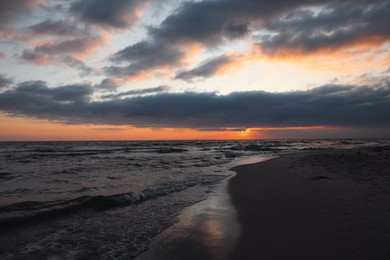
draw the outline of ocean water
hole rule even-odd
[[[389,145],[390,141],[385,139],[362,139],[338,140],[281,140],[259,141],[137,141],[43,142],[0,142],[0,229],[0,259],[22,258],[37,259],[129,259],[146,250],[152,237],[174,223],[178,214],[185,207],[207,198],[208,189],[210,185],[232,174],[229,170],[232,166],[252,161],[256,158],[289,152],[335,148],[348,148],[379,145]]]

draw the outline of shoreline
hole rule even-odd
[[[149,250],[136,257],[135,260],[196,259],[211,260],[268,259],[389,259],[390,253],[390,179],[388,172],[390,160],[390,147],[371,147],[354,149],[335,149],[320,151],[311,151],[284,154],[270,160],[236,166],[231,169],[235,174],[225,179],[214,187],[214,195],[185,209],[181,214],[177,223],[153,238]],[[217,201],[226,195],[234,209],[233,215],[227,216],[228,211],[215,213],[217,208],[223,208]],[[221,190],[225,184],[226,191]]]
[[[271,155],[265,155],[261,156],[253,156],[241,158],[231,163],[230,168],[232,175],[218,181],[212,185],[208,185],[207,191],[208,195],[206,199],[184,208],[179,215],[176,223],[153,238],[148,250],[136,257],[135,260],[179,260],[183,259],[192,260],[204,260],[225,259],[229,256],[237,241],[240,233],[240,226],[237,221],[236,210],[232,204],[228,190],[229,181],[237,174],[231,169],[240,165],[256,163],[260,163],[275,157]]]
[[[238,238],[240,226],[236,220],[236,213],[234,208],[231,204],[227,191],[228,182],[232,175],[212,185],[209,185],[207,193],[209,193],[206,199],[184,208],[179,215],[176,223],[153,238],[148,250],[136,257],[135,260],[178,260],[182,259],[193,260],[200,260],[225,259],[231,252]]]

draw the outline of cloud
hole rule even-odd
[[[43,0],[14,0],[10,1],[4,0],[5,1],[0,1],[0,22],[3,23],[8,23],[15,20],[18,16],[25,14],[32,10],[35,6],[37,6],[43,2]]]
[[[25,61],[39,65],[49,64],[48,63],[52,60],[46,55],[40,54],[36,52],[33,50],[24,50],[20,58]]]
[[[145,8],[149,1],[143,0],[117,0],[113,1],[99,0],[79,0],[72,3],[70,8],[70,12],[75,15],[79,17],[79,19],[87,23],[98,25],[103,27],[124,29],[129,27],[135,24],[139,17],[141,12]]]
[[[69,21],[61,20],[55,21],[48,20],[41,22],[31,26],[27,27],[26,30],[34,35],[45,35],[66,36],[80,36],[86,33],[86,32],[80,29],[76,24]]]
[[[103,98],[110,99],[114,99],[131,96],[138,95],[150,94],[154,93],[154,94],[166,91],[170,88],[167,86],[160,86],[153,88],[139,89],[122,92],[118,94],[111,95],[107,95],[103,96]]]
[[[27,99],[41,98],[46,100],[50,102],[59,102],[63,101],[78,102],[85,102],[89,101],[89,97],[93,92],[91,87],[87,85],[77,85],[79,84],[71,85],[67,85],[55,88],[49,88],[44,81],[27,81],[19,84],[12,92],[17,95],[26,96]]]
[[[35,47],[33,50],[34,53],[46,55],[67,54],[84,54],[89,52],[93,50],[101,44],[103,40],[101,37],[81,37],[63,41],[57,42],[50,42],[41,44]]]
[[[105,90],[110,91],[114,91],[119,87],[115,80],[111,78],[106,78],[102,80],[100,84],[96,85],[96,88]]]
[[[183,51],[172,45],[161,45],[150,42],[145,41],[129,46],[124,49],[117,52],[111,57],[111,60],[118,63],[125,62],[130,62],[130,65],[126,66],[111,66],[106,68],[106,71],[109,75],[123,77],[131,77],[136,76],[145,71],[151,69],[155,69],[160,68],[166,66],[170,66],[179,65],[184,55]]]
[[[150,28],[149,33],[152,38],[160,42],[163,41],[169,42],[182,41],[194,41],[209,45],[213,45],[222,43],[224,39],[239,38],[247,35],[250,31],[258,26],[268,22],[285,14],[304,7],[306,8],[310,6],[320,8],[327,4],[334,4],[335,7],[344,5],[336,0],[317,0],[309,1],[305,0],[287,1],[268,1],[262,0],[258,1],[250,0],[244,0],[240,1],[232,0],[221,0],[217,1],[205,0],[207,1],[189,2],[184,2],[175,12],[170,15],[156,28]],[[379,1],[357,0],[342,1],[345,3],[357,4],[361,2],[370,3]]]
[[[261,37],[260,44],[262,50],[269,54],[277,53],[283,51],[287,53],[295,50],[301,53],[308,53],[323,49],[332,50],[355,44],[379,44],[390,40],[390,9],[390,1],[380,1],[378,2],[359,4],[354,3],[334,4],[326,7],[322,7],[321,11],[305,10],[296,10],[269,22],[265,27],[269,34]]]
[[[166,69],[181,65],[187,54],[186,49],[193,44],[207,44],[216,43],[221,41],[221,33],[228,38],[235,38],[248,32],[247,24],[234,21],[234,19],[229,19],[230,15],[218,9],[224,8],[224,3],[229,1],[203,1],[201,2],[185,2],[173,14],[168,16],[157,28],[149,27],[149,33],[150,39],[133,44],[116,53],[112,56],[111,60],[115,62],[121,62],[126,61],[131,63],[127,66],[118,66],[114,65],[106,69],[110,75],[123,77],[132,76],[160,69]]]
[[[126,125],[130,125],[138,127],[166,127],[207,129],[214,128],[284,127],[305,126],[387,127],[390,127],[390,122],[386,116],[390,108],[390,81],[384,81],[379,84],[371,86],[346,86],[330,85],[305,91],[273,93],[256,91],[248,92],[237,92],[226,95],[218,95],[214,93],[196,93],[192,92],[176,93],[157,93],[153,95],[140,95],[127,98],[102,101],[92,101],[93,87],[86,85],[70,85],[50,88],[42,81],[20,83],[16,88],[0,93],[0,110],[14,115],[21,115],[69,123],[84,123]]]
[[[81,37],[73,38],[55,42],[47,42],[39,44],[33,48],[24,50],[20,58],[25,61],[36,64],[41,65],[45,65],[51,63],[61,63],[80,70],[84,76],[93,72],[95,70],[89,67],[81,60],[84,56],[89,55],[93,51],[100,47],[105,41],[105,38],[101,36],[87,36],[85,37]]]
[[[215,75],[218,71],[219,70],[233,63],[233,58],[225,55],[221,55],[221,56],[211,59],[208,60],[201,64],[197,67],[193,69],[185,71],[182,71],[177,74],[175,78],[178,79],[182,79],[187,81],[191,80],[195,78],[204,78],[209,77]]]
[[[78,70],[81,72],[81,76],[84,76],[89,75],[93,73],[96,73],[96,70],[88,66],[82,61],[78,59],[74,58],[70,56],[66,56],[62,58],[62,62],[69,66]]]
[[[7,77],[3,74],[0,74],[0,89],[7,88],[9,86],[13,83],[13,80]]]
[[[150,28],[149,33],[153,39],[158,41],[173,42],[178,41],[197,42],[209,45],[213,45],[222,43],[224,39],[232,39],[242,37],[246,35],[250,32],[250,23],[254,21],[266,20],[273,16],[288,10],[307,4],[307,0],[287,1],[264,1],[244,0],[240,1],[232,0],[221,0],[217,1],[205,0],[207,1],[189,2],[184,2],[175,12],[170,15],[156,28]],[[312,1],[313,4],[326,1]]]
[[[269,55],[275,54],[279,51],[299,50],[299,54],[303,54],[320,49],[335,49],[344,47],[352,44],[377,42],[381,43],[388,40],[389,29],[389,14],[388,1],[376,0],[349,0],[345,1],[329,0],[317,0],[309,1],[305,0],[289,1],[220,0],[216,1],[206,0],[202,1],[183,2],[176,10],[169,15],[158,26],[148,27],[148,38],[135,44],[130,45],[113,56],[112,60],[116,62],[125,60],[117,58],[126,52],[134,54],[125,56],[130,64],[126,66],[119,66],[115,64],[108,68],[108,74],[120,77],[132,76],[144,73],[151,73],[157,70],[171,69],[183,65],[186,53],[186,45],[197,44],[205,48],[214,48],[230,41],[257,35],[258,45],[263,52]],[[134,55],[141,46],[145,46],[156,60],[146,59],[141,55]],[[164,57],[164,51],[169,54]],[[161,49],[161,54],[157,51]]]

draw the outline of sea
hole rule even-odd
[[[229,168],[284,153],[330,149],[344,149],[369,146],[384,146],[390,144],[390,139],[314,139],[312,140],[260,140],[238,141],[89,141],[55,142],[0,142],[0,259],[132,259],[147,249],[153,237],[175,223],[178,215],[184,208],[206,199],[213,184],[234,174]]]

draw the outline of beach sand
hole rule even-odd
[[[238,174],[230,180],[229,189],[233,203],[238,212],[238,220],[241,225],[240,237],[229,259],[390,259],[390,149],[377,147],[360,149],[291,154],[259,164],[241,166],[234,169]]]
[[[227,199],[222,195],[212,198],[213,203],[201,202],[188,210],[177,224],[155,238],[149,250],[137,259],[288,259],[390,259],[390,147],[375,147],[358,149],[307,152],[282,155],[278,158],[260,163],[244,165],[232,169],[238,173],[226,183],[230,205],[236,210],[232,211],[226,203],[222,206],[217,203]]]
[[[174,225],[154,238],[150,246],[149,250],[137,257],[136,260],[178,260],[182,259],[191,260],[202,260],[225,259],[228,257],[235,244],[240,233],[240,227],[236,217],[236,212],[230,200],[227,190],[227,186],[229,178],[215,184],[210,187],[208,199],[202,201],[183,210],[179,217],[179,221]]]

